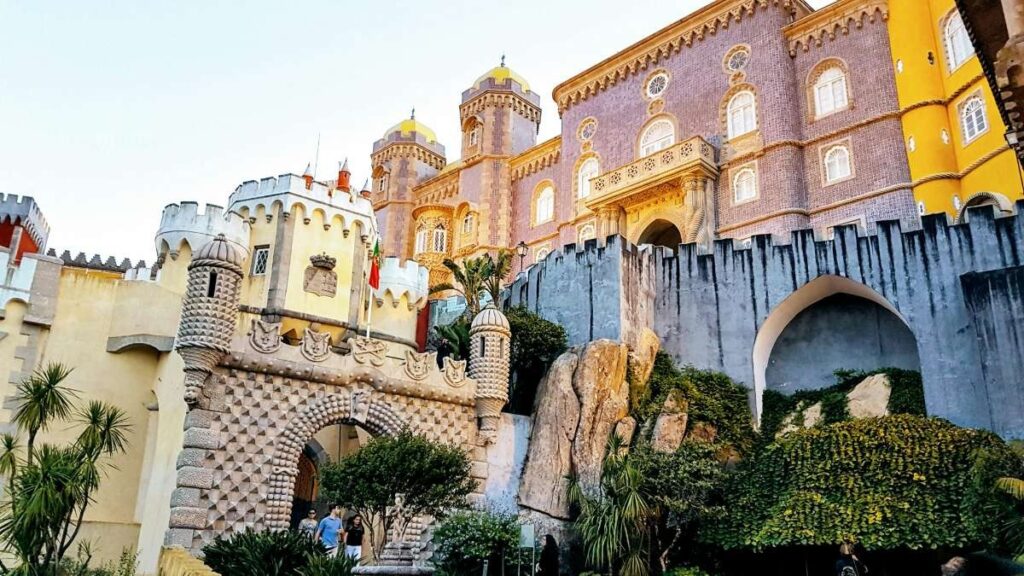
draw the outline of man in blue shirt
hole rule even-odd
[[[337,555],[343,524],[340,516],[341,512],[340,506],[332,503],[330,515],[323,518],[320,522],[317,530],[316,537],[324,546],[327,550],[327,554],[332,557]]]

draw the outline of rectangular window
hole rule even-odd
[[[254,253],[252,263],[251,276],[261,276],[266,275],[268,266],[269,256],[269,245],[263,245],[254,247]]]

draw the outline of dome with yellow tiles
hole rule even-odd
[[[437,142],[436,134],[433,130],[413,117],[403,120],[386,131],[384,138],[388,138],[392,134],[398,133],[403,136],[411,135],[414,131],[424,137],[427,141],[432,143]]]
[[[492,69],[475,80],[474,84],[474,88],[479,88],[484,81],[488,79],[493,79],[496,84],[506,84],[509,78],[519,83],[524,91],[530,91],[528,82],[521,76],[503,64]]]

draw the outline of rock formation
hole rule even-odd
[[[652,448],[657,451],[667,453],[675,452],[679,447],[686,433],[688,418],[688,401],[676,393],[672,393],[666,400],[655,422],[651,444]]]

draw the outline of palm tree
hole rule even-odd
[[[13,416],[13,421],[19,429],[27,433],[27,463],[31,464],[33,460],[35,440],[38,432],[46,430],[52,422],[66,420],[73,411],[72,401],[77,395],[75,390],[63,387],[63,382],[70,376],[72,369],[60,363],[50,363],[45,368],[36,371],[18,385],[16,397],[18,407]]]
[[[1024,503],[1024,479],[1009,477],[1003,477],[996,480],[996,488],[1006,493],[1018,502],[1016,510],[1009,513],[1004,522],[1003,531],[1015,548],[1015,553],[1019,556],[1024,557],[1024,515],[1019,513],[1020,505]]]
[[[496,306],[500,303],[502,285],[506,278],[512,270],[512,251],[502,249],[497,254],[497,258],[492,260],[490,255],[486,255],[487,261],[487,272],[486,289]]]
[[[455,284],[449,283],[440,283],[431,288],[430,292],[435,293],[451,290],[456,291],[465,298],[467,305],[467,315],[472,319],[481,309],[480,302],[481,296],[485,293],[489,294],[495,303],[499,302],[502,283],[512,269],[512,253],[507,250],[500,250],[497,255],[497,259],[492,258],[490,254],[463,260],[461,265],[450,259],[443,260],[443,264],[452,274]]]

